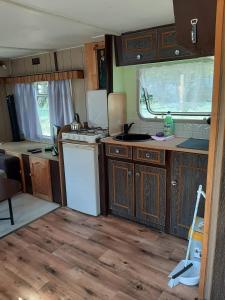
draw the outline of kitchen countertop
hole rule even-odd
[[[46,143],[35,142],[27,141],[24,141],[20,142],[10,142],[0,143],[0,149],[2,149],[9,153],[22,154],[33,155],[31,156],[39,157],[45,159],[53,160],[58,161],[58,157],[51,154],[51,152],[45,152],[44,149],[49,146],[51,146],[50,144]],[[40,153],[33,154],[29,152],[27,152],[28,149],[32,149],[33,148],[42,148],[42,152]]]
[[[183,152],[201,154],[208,154],[208,151],[195,149],[181,148],[177,147],[177,145],[187,140],[187,138],[184,138],[176,137],[172,139],[165,141],[156,141],[152,140],[140,142],[128,142],[118,141],[114,139],[112,138],[114,137],[108,137],[101,140],[104,143],[119,145],[133,146],[138,147],[154,149],[159,149],[166,150]]]

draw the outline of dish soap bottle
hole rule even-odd
[[[174,122],[171,114],[169,110],[168,112],[164,119],[164,136],[166,137],[170,136],[174,134]]]

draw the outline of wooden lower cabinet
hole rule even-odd
[[[157,228],[163,231],[165,227],[166,205],[166,170],[161,168],[154,167],[136,164],[135,167],[135,176],[136,198],[136,218],[138,222]]]
[[[190,153],[171,151],[167,154],[168,159],[162,161],[165,165],[155,165],[148,163],[136,161],[142,157],[137,156],[137,149],[133,147],[133,160],[128,160],[112,159],[108,154],[108,174],[109,196],[109,202],[110,208],[113,214],[130,219],[154,228],[171,233],[176,236],[186,239],[192,222],[198,187],[201,183],[205,192],[206,190],[207,165],[208,156],[203,154]],[[204,217],[205,200],[202,196],[199,207],[198,216]]]
[[[53,201],[61,205],[62,203],[62,196],[60,182],[60,177],[59,162],[56,160],[49,160],[50,166],[51,181],[52,193],[52,197]]]
[[[108,159],[109,193],[110,207],[113,214],[137,221],[140,223],[144,224],[163,230],[165,226],[166,195],[166,170],[160,168],[113,160]]]
[[[183,238],[187,238],[189,229],[192,222],[196,199],[198,186],[201,184],[205,192],[206,188],[207,166],[208,155],[205,155],[184,153],[182,152],[172,152],[171,157],[171,184],[170,207],[170,233]],[[204,216],[204,206],[205,200],[202,196],[201,200],[198,215],[202,217]]]
[[[30,162],[29,155],[25,154],[22,154],[23,171],[24,175],[24,179],[25,183],[24,192],[31,194],[33,194],[32,183],[31,175]]]
[[[123,162],[109,159],[108,162],[108,167],[109,189],[109,200],[111,209],[113,214],[127,218],[132,218],[134,215],[134,164],[132,163]]]
[[[50,168],[50,164],[49,160],[40,158],[38,157],[30,156],[30,163],[31,177],[32,181],[33,195],[46,200],[51,201],[52,201],[52,190],[51,179]]]

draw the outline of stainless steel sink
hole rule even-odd
[[[129,141],[131,142],[146,141],[151,139],[151,136],[147,134],[121,134],[116,136],[115,135],[114,139],[120,141],[129,142]]]

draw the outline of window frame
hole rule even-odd
[[[146,69],[146,66],[142,65],[136,71],[136,87],[137,109],[137,113],[138,117],[142,120],[151,122],[154,121],[158,122],[162,120],[167,113],[168,112],[159,112],[155,113],[150,108],[148,111],[151,115],[151,117],[146,117],[142,116],[140,109],[140,86],[139,73],[141,69]],[[188,113],[172,112],[171,110],[171,114],[175,117],[176,122],[178,122],[183,123],[188,121],[190,123],[205,123],[209,116],[210,117],[212,112],[206,113],[196,113],[192,112],[187,114]],[[187,60],[188,59],[184,59],[183,61]],[[181,117],[183,118],[179,118],[179,116]],[[192,118],[195,117],[197,118]]]

